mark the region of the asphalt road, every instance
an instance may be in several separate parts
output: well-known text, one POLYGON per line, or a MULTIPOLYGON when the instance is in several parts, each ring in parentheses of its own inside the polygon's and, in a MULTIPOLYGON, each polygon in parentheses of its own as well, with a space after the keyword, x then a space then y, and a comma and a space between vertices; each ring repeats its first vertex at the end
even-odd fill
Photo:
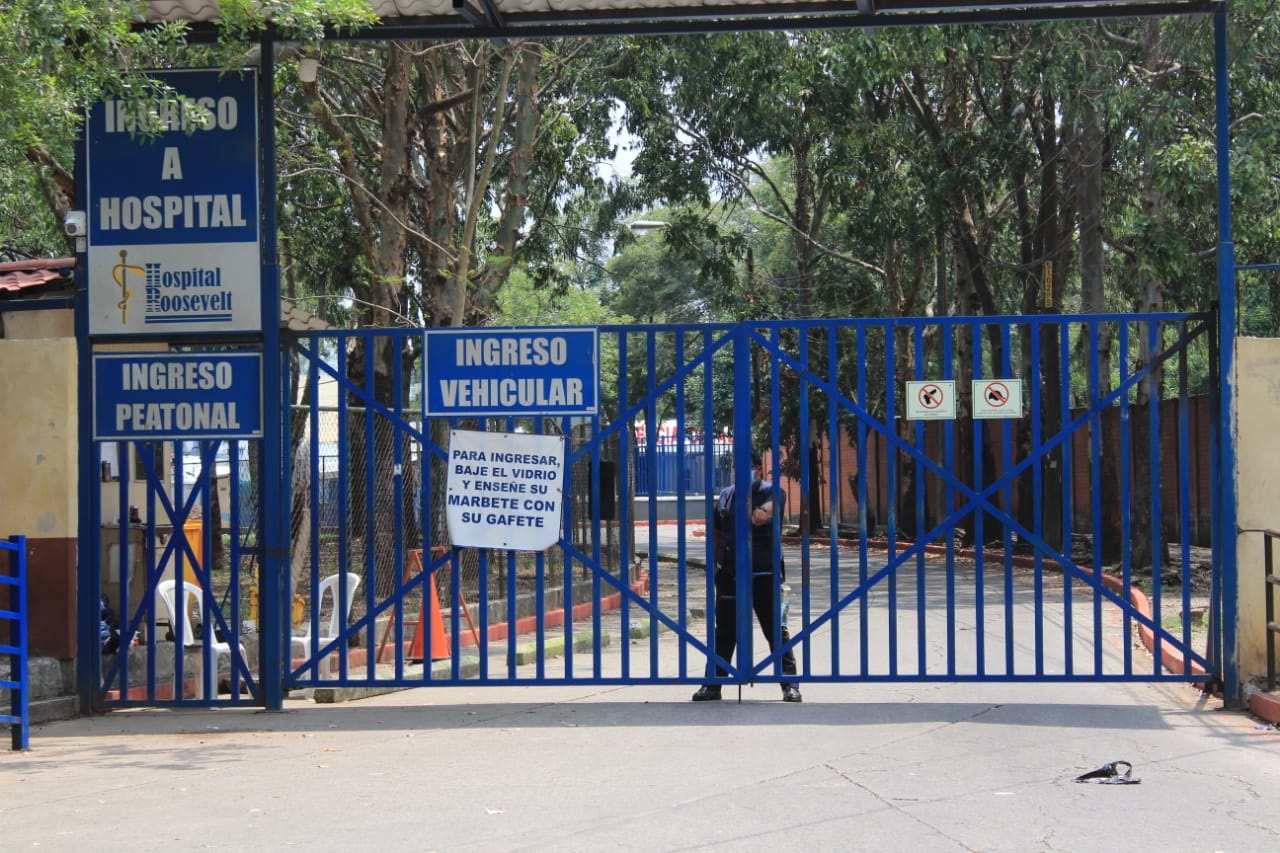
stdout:
POLYGON ((691 703, 689 686, 547 686, 418 688, 330 706, 290 699, 285 711, 127 711, 36 726, 28 753, 0 752, 0 821, 4 851, 308 850, 312 851, 887 850, 935 851, 1058 850, 1274 851, 1280 846, 1280 731, 1180 684, 831 684, 806 684, 804 704, 784 704, 774 683, 727 690, 722 702, 691 703), (1074 778, 1119 759, 1130 763, 1138 784, 1077 783, 1074 778))
MULTIPOLYGON (((1280 843, 1280 730, 1182 683, 1114 682, 850 682, 805 684, 802 704, 782 703, 776 683, 726 689, 723 702, 690 703, 691 685, 421 687, 330 705, 292 697, 284 710, 133 710, 36 726, 28 752, 0 752, 0 851, 167 851, 188 849, 350 851, 594 851, 759 850, 1064 851, 1146 849, 1169 851, 1275 851, 1280 843), (1076 778, 1117 760, 1129 763, 1135 784, 1077 783, 1076 778)), ((628 645, 643 655, 647 640, 628 645)))

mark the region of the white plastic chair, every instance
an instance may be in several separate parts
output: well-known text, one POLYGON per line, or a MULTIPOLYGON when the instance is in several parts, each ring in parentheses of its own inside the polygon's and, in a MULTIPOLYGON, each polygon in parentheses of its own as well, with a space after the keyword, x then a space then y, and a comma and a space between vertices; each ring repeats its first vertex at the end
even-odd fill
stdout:
MULTIPOLYGON (((314 647, 316 651, 334 641, 340 634, 348 622, 356 592, 362 580, 360 574, 348 573, 330 575, 319 582, 312 605, 314 613, 324 613, 326 595, 332 599, 327 624, 322 627, 322 633, 314 647), (342 578, 346 578, 345 610, 339 613, 338 583, 342 578)), ((292 636, 292 646, 296 655, 300 657, 312 656, 313 640, 310 630, 311 620, 307 619, 306 634, 292 636)))
MULTIPOLYGON (((217 640, 211 625, 204 625, 201 632, 202 636, 198 642, 195 636, 193 621, 203 617, 203 589, 195 583, 185 582, 183 588, 188 605, 182 618, 182 651, 175 650, 174 689, 174 699, 182 699, 184 691, 177 680, 177 656, 189 649, 197 650, 197 699, 217 696, 217 677, 220 670, 220 662, 225 656, 229 667, 233 665, 231 654, 231 645, 227 642, 217 640), (203 649, 206 641, 211 649, 214 666, 208 671, 205 667, 205 655, 203 649)), ((178 621, 178 608, 175 603, 176 589, 176 579, 161 580, 156 589, 157 610, 162 607, 167 613, 170 627, 176 636, 178 621)), ((248 658, 243 644, 237 643, 241 659, 248 658)))

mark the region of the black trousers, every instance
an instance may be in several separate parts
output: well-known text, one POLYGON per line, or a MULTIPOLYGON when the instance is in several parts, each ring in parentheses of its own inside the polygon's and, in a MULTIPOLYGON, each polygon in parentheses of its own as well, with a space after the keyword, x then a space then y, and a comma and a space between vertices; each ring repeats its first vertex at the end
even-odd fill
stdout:
MULTIPOLYGON (((736 587, 732 571, 718 570, 715 575, 715 652, 722 660, 731 661, 736 647, 736 626, 737 610, 736 587)), ((775 651, 775 635, 776 621, 779 615, 778 591, 773 573, 752 575, 752 600, 754 612, 771 651, 775 651)), ((794 675, 797 671, 793 650, 788 650, 782 655, 781 670, 784 675, 794 675)), ((784 644, 791 639, 785 624, 781 629, 780 639, 784 644)), ((728 672, 721 666, 716 666, 717 676, 725 676, 728 672)))

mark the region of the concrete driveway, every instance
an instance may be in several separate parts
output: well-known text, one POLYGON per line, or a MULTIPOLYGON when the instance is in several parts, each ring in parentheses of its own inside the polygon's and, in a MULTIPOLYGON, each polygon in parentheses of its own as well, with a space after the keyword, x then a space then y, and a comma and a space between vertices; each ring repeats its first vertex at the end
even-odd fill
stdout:
POLYGON ((941 851, 1141 849, 1261 851, 1280 848, 1280 731, 1181 684, 816 684, 806 686, 804 704, 783 704, 773 683, 726 691, 725 702, 692 703, 686 686, 419 688, 331 706, 291 699, 286 711, 129 711, 38 726, 27 753, 0 752, 0 812, 5 850, 138 851, 187 849, 352 851, 497 850, 934 850, 941 851), (1129 761, 1140 784, 1074 783, 1075 777, 1115 760, 1129 761))

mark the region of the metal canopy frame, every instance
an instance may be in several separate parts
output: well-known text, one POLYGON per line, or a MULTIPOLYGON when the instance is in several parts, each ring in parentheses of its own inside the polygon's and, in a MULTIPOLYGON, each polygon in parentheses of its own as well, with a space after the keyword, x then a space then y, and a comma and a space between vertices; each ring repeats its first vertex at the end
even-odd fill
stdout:
MULTIPOLYGON (((326 37, 335 40, 390 40, 436 38, 488 38, 682 34, 746 31, 869 28, 961 24, 1020 23, 1146 16, 1175 16, 1212 13, 1217 5, 1213 0, 826 0, 751 2, 718 2, 714 0, 660 0, 661 6, 649 0, 584 0, 553 4, 519 0, 398 0, 393 4, 370 2, 381 22, 361 30, 329 31, 326 37)), ((217 5, 204 0, 152 0, 147 22, 187 21, 198 39, 215 37, 217 5)))
MULTIPOLYGON (((1223 578, 1224 620, 1233 625, 1238 618, 1236 459, 1232 385, 1237 324, 1236 267, 1231 218, 1229 89, 1227 57, 1227 6, 1225 0, 1122 0, 1118 2, 959 0, 842 0, 801 3, 682 3, 672 0, 664 7, 643 6, 646 0, 600 0, 597 8, 588 0, 562 11, 510 11, 523 0, 446 0, 393 0, 381 23, 356 32, 331 32, 334 40, 547 37, 680 34, 737 31, 1034 22, 1144 16, 1212 15, 1214 21, 1215 131, 1217 147, 1218 223, 1218 293, 1220 349, 1219 437, 1215 482, 1214 569, 1223 578)), ((275 478, 268 478, 263 496, 264 601, 282 601, 278 579, 284 576, 288 556, 283 487, 275 478)), ((275 238, 275 135, 265 133, 260 153, 263 182, 263 297, 267 305, 279 304, 278 247, 275 238)), ((216 0, 150 0, 148 22, 188 21, 193 39, 215 36, 216 0)), ((263 127, 274 127, 274 48, 280 35, 271 31, 261 35, 260 107, 263 127)), ((1242 700, 1235 631, 1227 631, 1222 651, 1224 696, 1230 705, 1242 700)), ((263 444, 264 463, 278 468, 285 453, 278 432, 268 428, 263 444)), ((264 684, 264 707, 275 711, 283 707, 284 691, 277 679, 264 684)), ((279 329, 268 322, 261 339, 265 353, 280 353, 279 329)), ((279 373, 266 369, 263 390, 266 399, 279 399, 279 373)), ((265 658, 282 659, 283 650, 270 639, 261 650, 265 658)), ((78 678, 83 699, 91 695, 87 667, 82 664, 78 678)), ((91 388, 81 382, 81 403, 92 408, 91 388)), ((93 635, 81 616, 82 638, 93 635)), ((81 595, 81 614, 91 609, 81 595)), ((78 319, 80 341, 88 339, 78 319)), ((387 0, 370 0, 375 10, 387 0)), ((82 515, 82 529, 93 521, 82 515)))

